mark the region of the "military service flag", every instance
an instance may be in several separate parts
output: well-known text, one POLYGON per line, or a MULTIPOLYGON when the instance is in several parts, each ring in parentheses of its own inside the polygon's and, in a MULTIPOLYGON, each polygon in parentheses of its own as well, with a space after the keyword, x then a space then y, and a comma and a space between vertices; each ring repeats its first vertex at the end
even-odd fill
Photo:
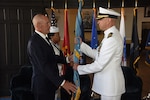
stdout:
POLYGON ((138 60, 140 59, 140 55, 139 50, 140 50, 139 45, 139 41, 137 27, 137 8, 134 8, 133 24, 132 31, 132 38, 131 42, 130 57, 130 67, 134 69, 136 74, 137 72, 138 74, 138 60))

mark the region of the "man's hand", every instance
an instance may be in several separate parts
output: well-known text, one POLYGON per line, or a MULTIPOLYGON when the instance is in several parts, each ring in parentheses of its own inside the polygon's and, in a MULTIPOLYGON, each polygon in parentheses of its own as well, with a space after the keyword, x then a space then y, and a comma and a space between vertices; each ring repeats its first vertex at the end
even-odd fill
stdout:
POLYGON ((75 63, 74 62, 73 69, 76 70, 77 70, 77 68, 79 64, 75 63))
POLYGON ((74 44, 80 43, 81 44, 82 43, 82 39, 79 37, 75 37, 74 42, 74 44))
POLYGON ((69 94, 74 93, 75 93, 77 89, 75 85, 72 83, 68 81, 65 81, 64 85, 62 86, 69 94))
POLYGON ((73 54, 70 54, 72 55, 68 56, 69 61, 72 62, 73 62, 73 54))

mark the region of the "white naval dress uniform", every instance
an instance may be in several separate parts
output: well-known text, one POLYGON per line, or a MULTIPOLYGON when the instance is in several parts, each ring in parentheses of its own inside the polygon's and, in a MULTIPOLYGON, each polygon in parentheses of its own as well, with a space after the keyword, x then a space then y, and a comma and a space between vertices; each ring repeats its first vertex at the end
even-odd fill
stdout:
POLYGON ((115 96, 123 94, 125 91, 125 82, 123 74, 121 67, 121 62, 123 49, 123 45, 121 37, 119 31, 115 28, 117 27, 113 26, 105 31, 104 32, 104 38, 102 41, 100 51, 98 50, 99 46, 96 50, 91 49, 91 47, 86 44, 82 42, 80 47, 81 51, 87 55, 88 56, 95 59, 95 60, 93 63, 84 65, 79 65, 77 69, 80 75, 94 73, 93 83, 92 90, 97 93, 102 95, 109 96, 115 96), (111 33, 113 33, 111 37, 109 37, 107 36, 111 33))

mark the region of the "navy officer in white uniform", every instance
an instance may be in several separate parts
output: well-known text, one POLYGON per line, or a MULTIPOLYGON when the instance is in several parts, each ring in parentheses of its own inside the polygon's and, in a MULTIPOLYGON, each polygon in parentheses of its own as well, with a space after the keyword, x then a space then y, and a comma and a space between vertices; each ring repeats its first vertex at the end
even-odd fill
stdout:
POLYGON ((73 68, 78 71, 80 75, 94 73, 93 83, 92 90, 96 93, 101 95, 101 100, 121 100, 121 96, 125 91, 125 82, 123 73, 121 67, 121 62, 123 50, 123 46, 122 39, 118 30, 115 25, 117 17, 121 16, 120 15, 120 14, 111 9, 107 9, 100 7, 99 8, 99 13, 97 17, 97 23, 100 29, 100 30, 104 31, 104 37, 98 48, 94 50, 89 46, 83 42, 81 41, 80 50, 88 56, 96 60, 93 62, 89 64, 83 65, 74 64, 73 68))

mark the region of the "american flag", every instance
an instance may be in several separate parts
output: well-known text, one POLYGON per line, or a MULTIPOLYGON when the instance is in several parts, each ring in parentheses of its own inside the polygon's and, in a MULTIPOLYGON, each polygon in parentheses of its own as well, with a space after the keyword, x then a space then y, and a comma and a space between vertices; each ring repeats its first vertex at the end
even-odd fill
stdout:
POLYGON ((56 26, 57 28, 57 21, 55 17, 55 9, 53 8, 51 8, 52 12, 51 13, 51 26, 56 26))

